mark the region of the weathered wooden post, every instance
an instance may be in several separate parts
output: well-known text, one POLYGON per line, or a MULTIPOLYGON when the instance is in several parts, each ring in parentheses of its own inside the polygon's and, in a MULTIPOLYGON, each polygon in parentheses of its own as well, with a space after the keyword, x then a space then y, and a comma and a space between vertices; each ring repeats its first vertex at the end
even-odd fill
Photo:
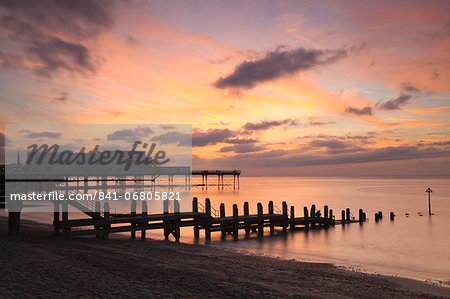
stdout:
POLYGON ((258 237, 261 238, 263 237, 263 208, 261 203, 259 203, 257 204, 258 222, 258 237))
MULTIPOLYGON (((136 207, 137 205, 136 200, 132 200, 131 203, 131 216, 134 217, 136 216, 136 207)), ((131 224, 132 227, 131 236, 132 239, 135 239, 136 235, 136 232, 134 228, 136 225, 133 221, 131 224)), ((166 230, 164 227, 164 233, 166 237, 166 230)))
POLYGON ((344 226, 346 222, 345 218, 346 220, 345 215, 345 210, 341 210, 341 221, 344 226))
POLYGON ((233 239, 236 240, 238 239, 239 224, 238 215, 238 208, 237 204, 233 204, 233 220, 234 224, 233 231, 233 239))
POLYGON ((308 230, 310 225, 309 224, 308 209, 305 205, 304 210, 304 216, 305 226, 305 230, 308 230))
POLYGON ((286 201, 283 201, 282 204, 282 211, 285 224, 284 222, 283 227, 283 233, 286 233, 287 227, 287 222, 289 221, 288 216, 288 207, 286 201))
POLYGON ((314 203, 311 207, 310 214, 310 227, 314 227, 315 225, 315 219, 314 219, 316 216, 316 207, 314 203))
POLYGON ((295 210, 294 206, 290 206, 292 207, 290 208, 291 214, 290 231, 294 231, 295 229, 295 210))
POLYGON ((103 238, 105 239, 109 239, 109 232, 110 226, 111 226, 109 222, 110 220, 110 207, 108 202, 105 202, 104 205, 104 218, 105 224, 103 227, 104 232, 103 233, 103 238))
POLYGON ((378 212, 379 216, 380 221, 383 217, 382 211, 380 211, 378 212))
POLYGON ((333 218, 334 217, 333 215, 333 211, 331 208, 329 211, 329 222, 331 225, 335 225, 335 222, 333 218))
POLYGON ((431 216, 432 215, 431 210, 431 192, 434 192, 430 189, 432 188, 428 188, 425 192, 429 193, 428 194, 428 200, 429 212, 429 216, 431 216))
MULTIPOLYGON (((225 216, 225 205, 226 204, 222 203, 220 205, 220 212, 219 214, 220 218, 224 218, 225 216)), ((222 221, 221 228, 221 235, 222 239, 225 239, 226 235, 226 228, 224 223, 222 221)))
MULTIPOLYGON (((247 220, 244 220, 245 224, 245 236, 248 237, 250 233, 250 225, 247 220)), ((249 206, 248 202, 244 202, 244 216, 248 216, 249 214, 249 206)))
MULTIPOLYGON (((268 208, 268 213, 271 215, 275 214, 274 213, 274 208, 273 201, 269 201, 268 208)), ((273 235, 274 233, 274 226, 272 222, 272 220, 270 220, 270 234, 273 235)))
POLYGON ((346 219, 349 224, 351 220, 351 217, 350 208, 346 208, 346 219))
POLYGON ((324 208, 324 214, 323 216, 326 221, 328 219, 328 215, 329 211, 328 205, 325 205, 324 208))
POLYGON ((179 214, 180 212, 180 202, 181 201, 177 200, 172 201, 174 202, 174 213, 179 214))
POLYGON ((378 222, 379 220, 379 213, 375 213, 375 222, 378 222))
MULTIPOLYGON (((99 220, 101 216, 100 215, 100 208, 101 210, 100 202, 97 201, 95 204, 95 210, 94 215, 95 213, 95 218, 97 221, 99 220)), ((101 228, 102 230, 102 227, 98 225, 94 225, 94 226, 96 233, 96 238, 99 238, 101 236, 100 231, 101 228)))
POLYGON ((54 205, 54 218, 53 222, 54 230, 54 235, 58 235, 59 234, 60 226, 60 204, 57 202, 55 202, 54 205))
MULTIPOLYGON (((198 213, 198 198, 194 196, 192 204, 192 209, 193 213, 198 213)), ((194 226, 194 238, 197 239, 199 238, 199 227, 196 223, 194 226)))
POLYGON ((363 210, 361 209, 359 209, 359 219, 358 219, 361 224, 364 220, 363 217, 363 210))
POLYGON ((210 231, 211 225, 211 205, 210 200, 211 199, 207 198, 205 200, 205 212, 207 216, 208 220, 208 223, 205 228, 205 239, 208 241, 210 241, 211 237, 211 229, 210 231))
POLYGON ((366 214, 367 213, 363 212, 363 221, 366 221, 367 217, 366 219, 366 214))
POLYGON ((393 221, 395 217, 394 211, 393 213, 391 210, 390 215, 390 220, 393 221))
POLYGON ((148 212, 148 208, 147 203, 148 202, 144 201, 142 203, 142 215, 141 232, 141 240, 145 240, 146 238, 146 227, 148 223, 147 218, 148 212))

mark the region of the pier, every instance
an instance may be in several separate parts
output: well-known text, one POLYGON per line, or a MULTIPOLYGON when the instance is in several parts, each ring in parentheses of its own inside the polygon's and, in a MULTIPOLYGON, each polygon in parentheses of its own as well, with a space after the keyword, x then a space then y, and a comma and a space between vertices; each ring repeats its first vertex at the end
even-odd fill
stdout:
POLYGON ((240 185, 239 180, 241 174, 241 170, 192 170, 192 176, 201 176, 202 182, 197 184, 193 184, 193 186, 201 186, 203 189, 208 190, 208 186, 217 186, 218 189, 224 189, 224 186, 231 186, 235 189, 240 189, 240 185), (232 177, 233 181, 228 183, 224 183, 224 177, 232 177), (208 177, 212 177, 218 180, 215 182, 208 182, 208 177))
POLYGON ((202 205, 195 196, 192 201, 192 212, 183 212, 148 214, 146 201, 141 201, 141 211, 137 214, 137 201, 132 201, 130 214, 110 214, 109 203, 105 202, 102 213, 100 209, 100 202, 96 203, 95 210, 89 214, 92 218, 84 219, 69 219, 68 212, 60 213, 59 204, 55 204, 54 221, 54 228, 55 234, 67 237, 89 235, 108 239, 109 233, 130 232, 132 238, 136 238, 136 232, 140 232, 141 239, 145 239, 147 230, 162 229, 166 240, 171 234, 178 243, 180 239, 180 227, 193 227, 194 237, 198 239, 202 230, 207 242, 211 240, 211 233, 220 232, 223 239, 230 233, 236 241, 241 230, 247 238, 254 232, 258 238, 264 237, 264 228, 268 228, 272 236, 277 228, 285 233, 299 229, 308 230, 312 228, 326 228, 336 225, 346 225, 350 223, 363 223, 366 219, 366 213, 360 208, 358 220, 348 208, 341 211, 341 219, 336 219, 334 212, 325 205, 322 212, 316 212, 316 207, 313 203, 310 209, 304 206, 302 216, 297 218, 294 205, 289 207, 287 203, 283 201, 281 210, 270 201, 265 212, 261 203, 257 203, 257 214, 249 214, 249 205, 246 201, 243 206, 243 213, 239 213, 237 204, 232 205, 232 214, 227 216, 225 212, 225 204, 221 204, 219 210, 214 209, 208 197, 202 205))

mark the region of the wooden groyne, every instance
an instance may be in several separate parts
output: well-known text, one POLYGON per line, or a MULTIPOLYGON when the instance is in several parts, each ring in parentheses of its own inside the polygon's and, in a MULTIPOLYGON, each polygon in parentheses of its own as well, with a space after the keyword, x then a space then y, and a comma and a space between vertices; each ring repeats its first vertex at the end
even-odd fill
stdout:
POLYGON ((92 217, 87 219, 69 219, 68 212, 61 212, 55 205, 54 220, 54 229, 56 234, 61 234, 67 237, 71 236, 94 235, 98 237, 108 238, 110 233, 131 232, 131 238, 136 238, 136 231, 140 232, 141 239, 146 239, 146 230, 162 229, 167 240, 171 234, 178 243, 180 236, 180 227, 192 227, 194 231, 194 237, 199 239, 202 230, 206 240, 210 241, 212 232, 220 232, 223 239, 229 233, 236 241, 241 230, 248 238, 253 232, 261 239, 264 235, 264 229, 269 227, 270 235, 274 234, 276 229, 286 232, 301 229, 307 230, 317 227, 327 228, 339 224, 344 225, 357 222, 361 223, 366 221, 366 214, 361 208, 359 212, 359 220, 352 214, 349 208, 341 211, 341 219, 336 219, 334 212, 325 205, 322 212, 316 210, 314 203, 310 209, 304 207, 300 217, 296 216, 295 207, 283 202, 280 210, 270 201, 265 212, 261 203, 257 203, 257 214, 249 214, 249 205, 246 201, 243 206, 243 213, 239 213, 237 204, 232 205, 232 215, 226 216, 225 211, 225 204, 221 204, 218 211, 211 206, 210 198, 206 198, 203 206, 195 196, 192 202, 192 212, 183 212, 148 214, 147 203, 143 201, 141 207, 141 213, 137 213, 137 201, 132 201, 130 214, 110 214, 109 202, 104 203, 103 213, 100 212, 100 203, 97 202, 92 217))

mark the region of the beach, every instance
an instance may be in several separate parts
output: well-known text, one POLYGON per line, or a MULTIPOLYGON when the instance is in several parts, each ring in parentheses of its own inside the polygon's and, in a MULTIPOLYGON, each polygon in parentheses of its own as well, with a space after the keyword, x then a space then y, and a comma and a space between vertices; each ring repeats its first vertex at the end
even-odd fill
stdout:
POLYGON ((189 297, 311 297, 316 298, 331 297, 399 297, 450 298, 450 288, 404 278, 362 273, 348 270, 324 263, 308 263, 240 253, 207 245, 199 245, 150 240, 131 240, 121 235, 115 235, 109 240, 90 238, 80 238, 68 239, 52 236, 52 226, 26 220, 22 220, 20 237, 7 236, 7 218, 0 217, 0 249, 2 253, 0 263, 2 297, 48 297, 53 296, 76 297, 189 297))

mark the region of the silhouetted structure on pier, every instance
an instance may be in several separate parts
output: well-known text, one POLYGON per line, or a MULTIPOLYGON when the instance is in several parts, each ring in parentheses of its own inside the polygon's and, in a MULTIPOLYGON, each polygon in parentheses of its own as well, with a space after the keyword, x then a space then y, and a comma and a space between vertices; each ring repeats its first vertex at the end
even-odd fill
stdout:
MULTIPOLYGON (((241 174, 241 170, 192 170, 192 176, 201 176, 202 180, 201 184, 197 184, 196 186, 200 186, 205 189, 207 190, 208 188, 208 176, 217 176, 217 185, 218 189, 223 189, 225 185, 224 182, 224 176, 228 176, 233 177, 233 189, 239 189, 240 187, 239 179, 241 174)), ((209 183, 209 186, 214 185, 214 184, 209 183)))

